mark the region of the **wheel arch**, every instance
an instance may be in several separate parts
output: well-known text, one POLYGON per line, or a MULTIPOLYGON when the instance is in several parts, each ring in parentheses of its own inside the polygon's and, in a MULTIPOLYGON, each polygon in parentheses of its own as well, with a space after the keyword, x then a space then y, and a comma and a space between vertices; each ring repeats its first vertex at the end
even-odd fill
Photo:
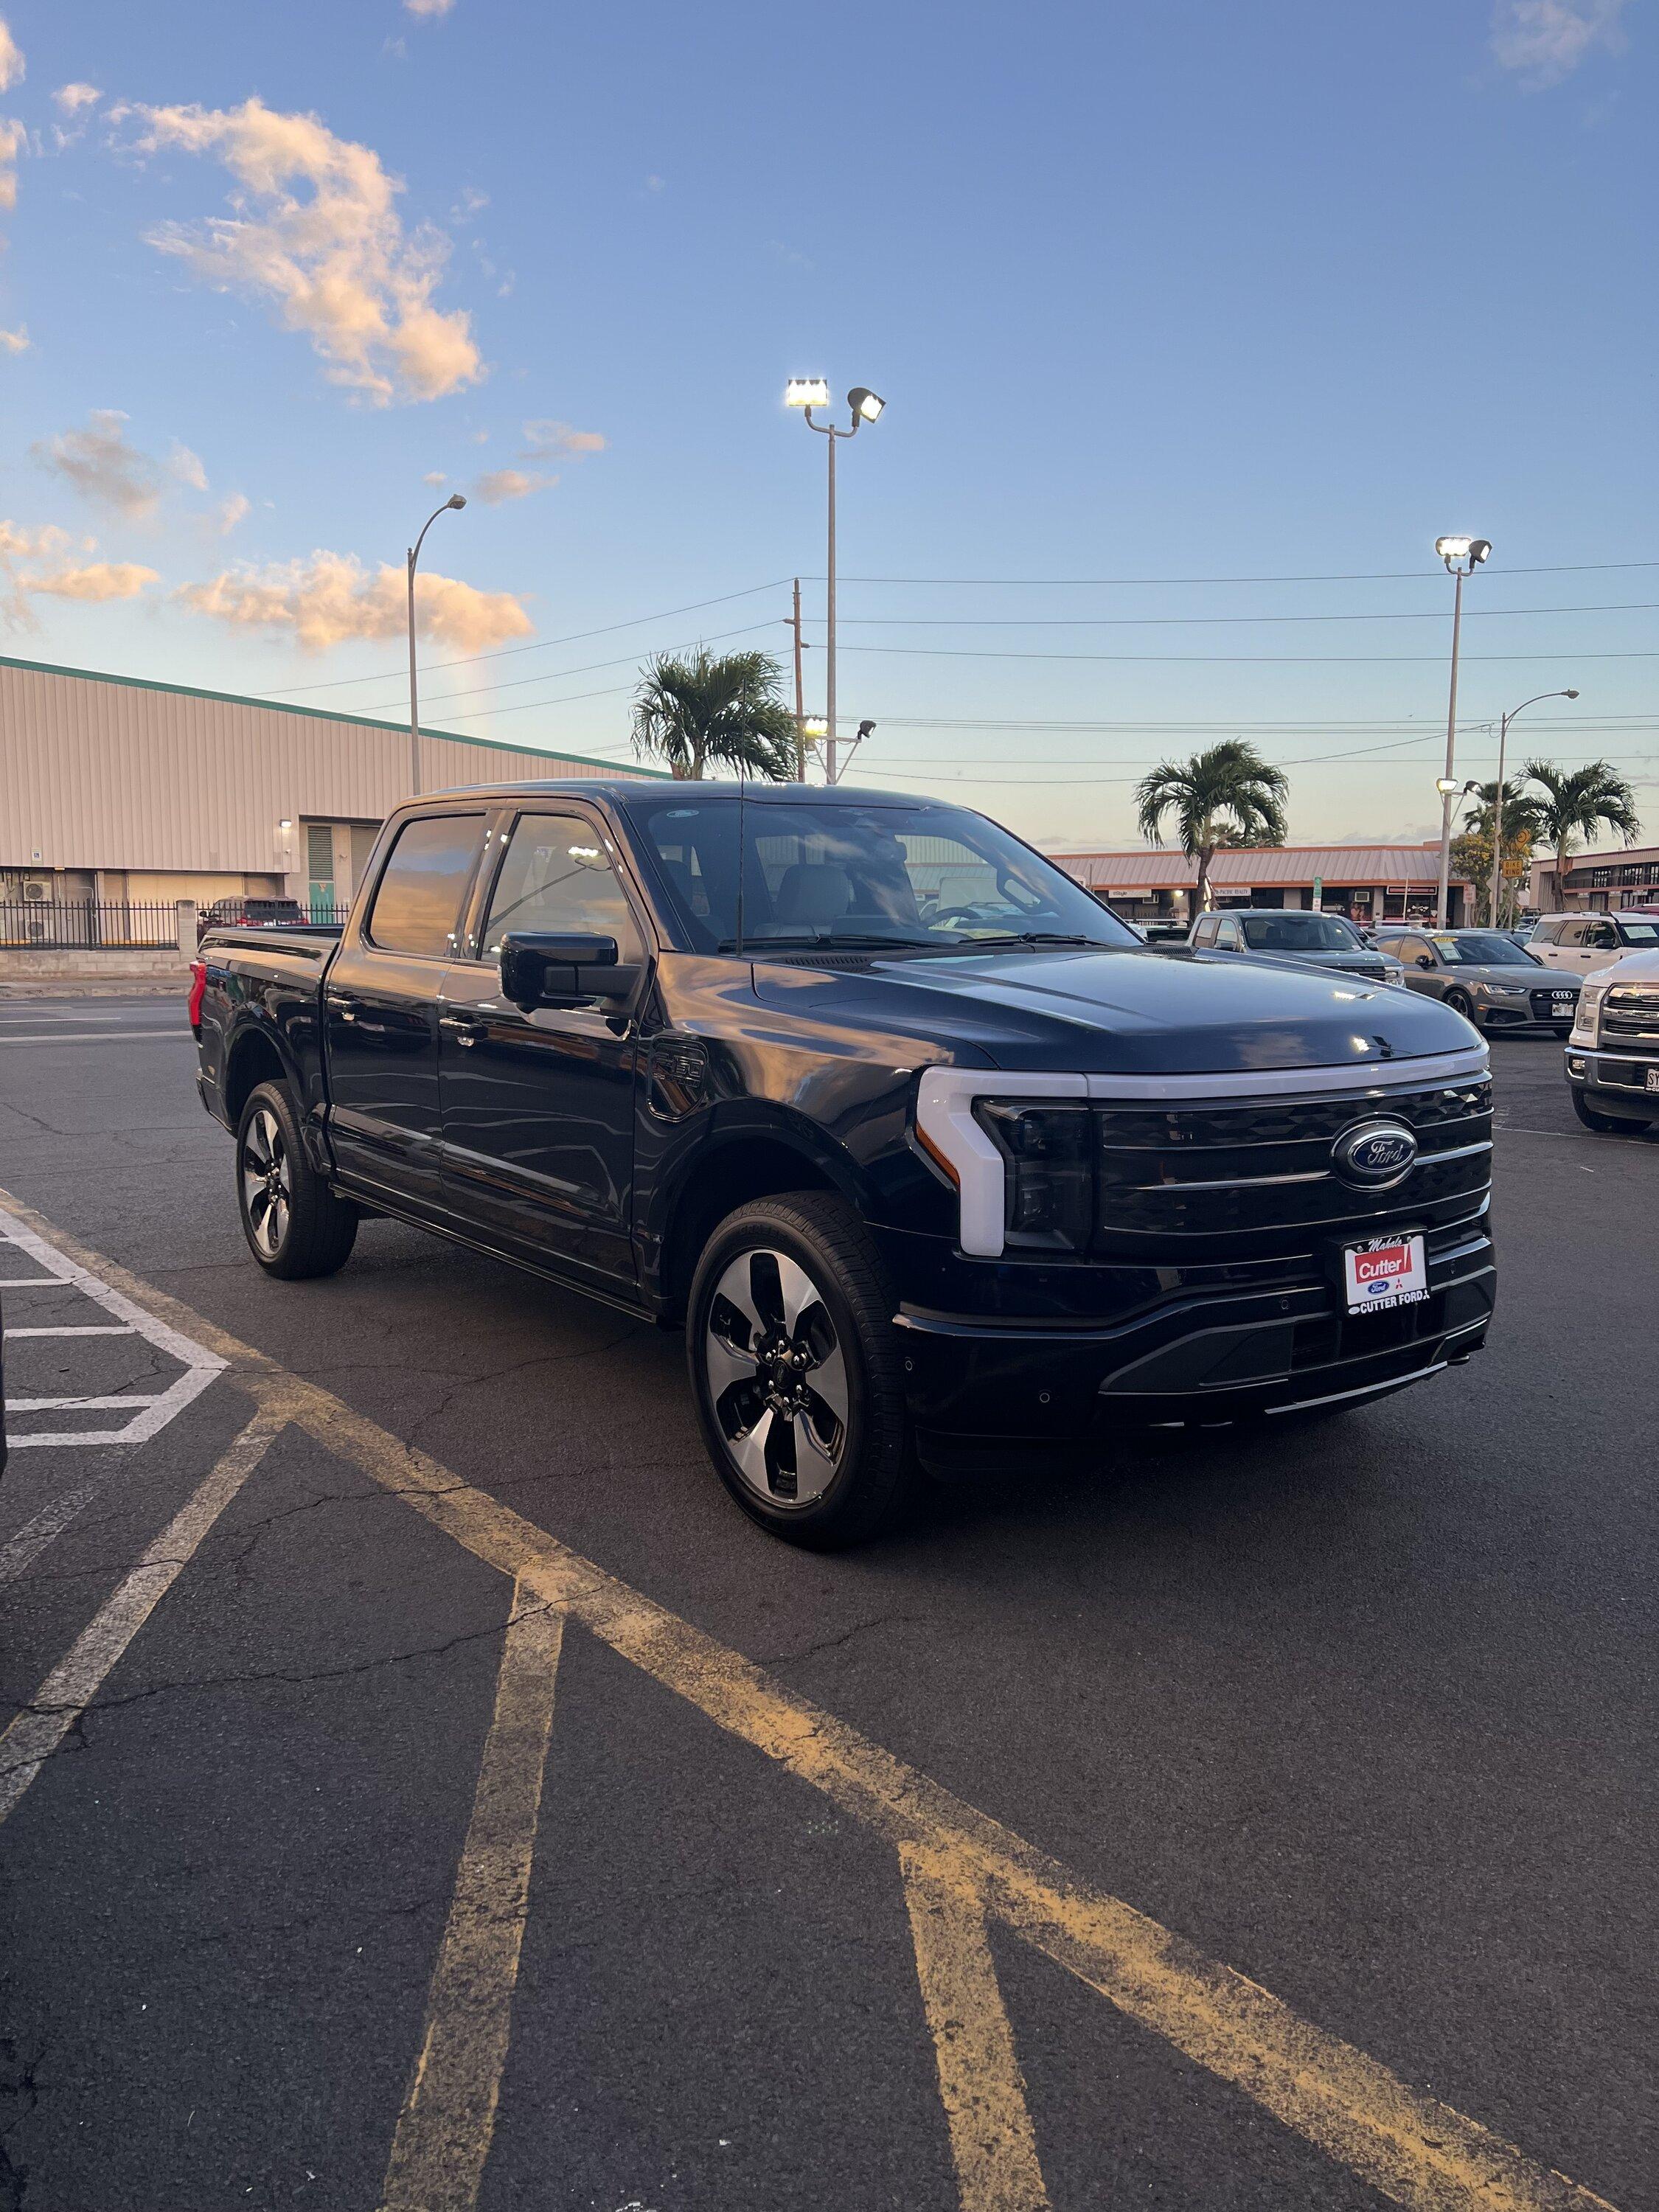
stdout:
POLYGON ((659 1243, 659 1291, 665 1319, 683 1320, 698 1258, 715 1227, 732 1212, 752 1200, 794 1190, 819 1189, 840 1195, 861 1213, 867 1212, 867 1194, 854 1164, 816 1132, 781 1119, 732 1124, 714 1132, 683 1162, 667 1200, 659 1243))
POLYGON ((258 1022, 244 1024, 233 1036, 225 1060, 225 1072, 222 1092, 227 1121, 234 1131, 248 1097, 258 1085, 265 1081, 295 1082, 295 1075, 270 1029, 258 1022))

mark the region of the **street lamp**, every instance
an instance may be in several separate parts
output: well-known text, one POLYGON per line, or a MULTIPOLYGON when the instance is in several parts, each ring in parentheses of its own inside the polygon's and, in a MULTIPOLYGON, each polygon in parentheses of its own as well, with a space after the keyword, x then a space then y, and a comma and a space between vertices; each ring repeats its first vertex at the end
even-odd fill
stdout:
POLYGON ((432 524, 443 512, 463 509, 467 503, 464 495, 454 493, 428 519, 407 556, 407 599, 410 675, 410 763, 411 793, 417 796, 421 792, 420 732, 418 714, 415 596, 416 571, 422 544, 432 524))
POLYGON ((1537 696, 1502 715, 1493 824, 1493 853, 1491 886, 1492 927, 1500 927, 1499 908, 1507 727, 1527 708, 1544 699, 1558 697, 1576 701, 1579 696, 1577 689, 1569 689, 1537 696))
POLYGON ((837 441, 854 436, 862 423, 878 420, 886 403, 867 387, 854 387, 847 396, 852 419, 850 429, 840 430, 833 423, 813 421, 812 408, 830 405, 828 381, 822 379, 790 379, 786 385, 785 405, 803 409, 807 426, 828 439, 828 507, 825 672, 827 734, 825 743, 826 779, 832 786, 836 780, 836 453, 837 441))
POLYGON ((1436 540, 1435 550, 1455 580, 1455 601, 1445 771, 1438 784, 1443 805, 1439 858, 1437 912, 1437 927, 1444 930, 1448 921, 1449 870, 1453 798, 1458 788, 1454 774, 1462 582, 1464 579, 1489 557, 1492 549, 1489 540, 1458 536, 1443 536, 1436 540))

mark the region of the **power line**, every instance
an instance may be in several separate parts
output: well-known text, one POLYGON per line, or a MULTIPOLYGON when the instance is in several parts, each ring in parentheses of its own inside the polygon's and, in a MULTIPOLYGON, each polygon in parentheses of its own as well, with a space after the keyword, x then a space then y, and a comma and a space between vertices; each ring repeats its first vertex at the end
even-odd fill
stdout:
MULTIPOLYGON (((475 696, 494 696, 500 689, 518 688, 526 684, 564 680, 574 675, 629 664, 637 665, 638 654, 629 653, 594 664, 587 664, 560 672, 542 672, 533 676, 499 685, 467 686, 448 693, 428 695, 433 702, 475 696)), ((729 638, 750 635, 771 627, 770 622, 744 626, 694 642, 723 641, 729 638)), ((513 708, 477 710, 493 712, 518 711, 522 708, 562 703, 556 700, 519 702, 513 708)), ((367 715, 401 703, 397 700, 370 704, 359 711, 367 715)), ((691 649, 688 645, 664 649, 675 652, 691 649)), ((463 714, 459 719, 471 719, 471 712, 463 714)))
MULTIPOLYGON (((1012 628, 1018 627, 1126 627, 1258 625, 1351 622, 1449 621, 1447 609, 1422 611, 1229 616, 1077 617, 841 617, 843 626, 1012 628)), ((1656 611, 1659 603, 1608 603, 1547 607, 1501 608, 1481 607, 1466 610, 1463 621, 1608 611, 1656 611)))
MULTIPOLYGON (((1239 586, 1383 580, 1425 580, 1433 571, 1420 568, 1407 572, 1339 572, 1301 574, 1164 577, 1067 578, 1016 578, 893 576, 841 576, 840 582, 886 586, 955 586, 1036 588, 1239 586)), ((1659 560, 1506 568, 1492 573, 1504 575, 1606 573, 1659 568, 1659 560)), ((802 580, 821 582, 820 575, 802 580)))
MULTIPOLYGON (((851 645, 842 649, 848 652, 908 657, 963 658, 1094 663, 1141 663, 1201 665, 1443 665, 1443 654, 1407 655, 1278 655, 1099 653, 1056 653, 1001 649, 916 647, 851 645)), ((1464 661, 1513 662, 1582 661, 1615 659, 1659 659, 1659 651, 1597 651, 1577 653, 1486 653, 1462 655, 1464 661)))

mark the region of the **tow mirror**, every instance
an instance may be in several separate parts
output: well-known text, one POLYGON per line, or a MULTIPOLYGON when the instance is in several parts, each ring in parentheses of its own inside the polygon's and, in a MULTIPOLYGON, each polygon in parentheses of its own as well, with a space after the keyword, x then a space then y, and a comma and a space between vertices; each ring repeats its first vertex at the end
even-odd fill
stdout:
POLYGON ((629 997, 639 977, 638 965, 620 963, 615 938, 514 932, 502 938, 499 952, 502 996, 526 1012, 544 1006, 570 1008, 597 1000, 618 1000, 629 997))

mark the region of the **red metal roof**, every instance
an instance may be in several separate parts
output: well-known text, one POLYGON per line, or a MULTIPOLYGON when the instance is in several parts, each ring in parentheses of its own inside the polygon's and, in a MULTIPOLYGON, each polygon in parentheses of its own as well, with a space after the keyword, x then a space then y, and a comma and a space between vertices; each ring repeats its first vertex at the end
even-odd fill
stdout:
MULTIPOLYGON (((1438 845, 1317 847, 1218 850, 1211 866, 1211 883, 1215 889, 1252 886, 1299 886, 1310 889, 1316 878, 1332 887, 1433 884, 1438 880, 1438 845)), ((1133 850, 1052 854, 1050 858, 1080 882, 1100 889, 1189 889, 1196 881, 1197 866, 1176 848, 1144 848, 1133 850)))

